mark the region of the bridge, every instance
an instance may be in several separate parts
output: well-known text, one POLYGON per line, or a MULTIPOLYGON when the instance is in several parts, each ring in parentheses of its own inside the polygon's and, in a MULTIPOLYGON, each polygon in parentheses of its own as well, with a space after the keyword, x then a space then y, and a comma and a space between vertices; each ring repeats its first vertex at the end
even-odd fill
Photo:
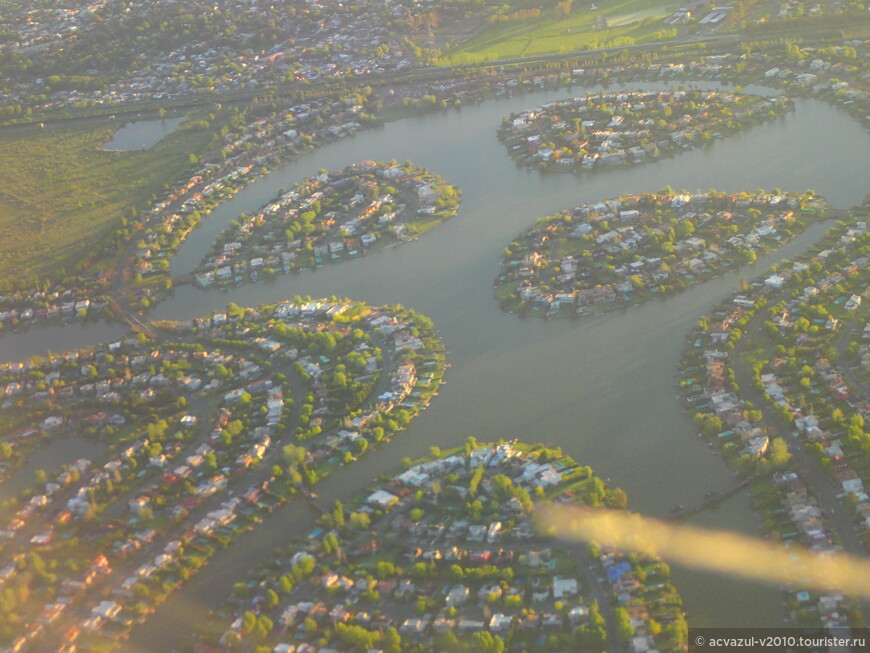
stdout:
POLYGON ((141 332, 151 339, 157 339, 159 334, 155 327, 148 321, 144 319, 132 311, 126 304, 123 304, 117 299, 110 295, 107 310, 118 320, 128 325, 132 331, 137 333, 141 332))
POLYGON ((130 326, 131 330, 138 333, 140 332, 145 334, 149 339, 157 339, 159 335, 154 327, 148 322, 131 313, 126 313, 121 316, 121 320, 129 326, 130 326))
POLYGON ((711 491, 706 494, 702 500, 688 506, 679 505, 672 508, 669 516, 664 519, 668 521, 683 519, 718 504, 737 493, 752 483, 757 478, 754 476, 750 476, 723 490, 719 491, 711 491))

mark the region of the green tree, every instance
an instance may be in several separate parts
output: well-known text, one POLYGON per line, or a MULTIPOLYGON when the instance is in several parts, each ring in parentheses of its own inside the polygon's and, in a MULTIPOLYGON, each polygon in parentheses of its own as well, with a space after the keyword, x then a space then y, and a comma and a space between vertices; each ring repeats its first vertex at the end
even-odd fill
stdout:
POLYGON ((782 469, 787 466, 792 457, 788 449, 787 442, 782 438, 777 437, 772 439, 770 447, 770 460, 771 464, 774 469, 782 469))
POLYGON ((629 641, 634 634, 634 629, 631 624, 630 616, 625 608, 620 606, 614 609, 614 624, 617 637, 624 641, 629 641))
POLYGON ((257 624, 257 620, 256 616, 253 612, 247 611, 243 613, 241 627, 241 631, 243 635, 247 635, 252 633, 257 624))
POLYGON ((391 626, 384 632, 380 647, 384 649, 384 653, 401 653, 402 649, 402 640, 400 635, 396 628, 391 626))
POLYGON ((257 619, 256 625, 254 631, 254 633, 258 640, 262 642, 266 640, 271 632, 274 624, 270 618, 266 615, 260 615, 257 619))
POLYGON ((352 512, 349 517, 349 524, 356 530, 362 530, 366 529, 370 526, 371 520, 369 514, 358 512, 352 512))
POLYGON ((332 514, 334 522, 336 526, 341 527, 345 525, 345 514, 343 505, 340 501, 336 500, 335 502, 334 509, 332 514))

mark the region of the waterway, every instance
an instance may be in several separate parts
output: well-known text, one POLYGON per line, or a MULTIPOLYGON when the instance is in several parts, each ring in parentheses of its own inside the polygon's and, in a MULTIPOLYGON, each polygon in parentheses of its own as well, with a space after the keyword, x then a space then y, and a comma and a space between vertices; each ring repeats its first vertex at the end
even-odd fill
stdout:
MULTIPOLYGON (((798 101, 795 112, 730 139, 645 166, 582 176, 544 174, 516 167, 494 135, 503 115, 571 94, 551 91, 495 100, 449 112, 400 121, 325 147, 260 179, 213 213, 182 247, 172 264, 174 273, 188 273, 205 254, 213 237, 240 213, 253 211, 280 190, 324 168, 332 170, 365 159, 410 159, 461 187, 464 199, 457 216, 416 241, 362 259, 228 291, 203 292, 185 285, 151 314, 156 319, 188 319, 223 307, 229 301, 249 306, 304 295, 340 295, 375 303, 402 303, 432 317, 450 352, 447 382, 429 408, 389 447, 336 473, 317 490, 326 501, 351 496, 378 474, 398 467, 401 457, 425 455, 432 444, 449 448, 473 434, 478 440, 518 438, 553 443, 627 491, 631 508, 648 515, 665 516, 672 505, 697 501, 707 490, 725 488, 733 476, 700 440, 675 398, 676 365, 686 332, 714 302, 732 292, 740 277, 752 277, 783 256, 794 256, 822 234, 819 227, 749 269, 711 281, 667 300, 585 320, 541 321, 501 313, 491 294, 503 247, 537 218, 580 203, 662 188, 738 190, 763 188, 814 189, 840 209, 859 203, 868 190, 855 181, 855 172, 870 168, 870 136, 845 114, 819 101, 798 101)), ((278 511, 253 536, 240 538, 134 633, 131 650, 166 651, 195 617, 218 604, 228 588, 243 572, 312 522, 306 505, 292 505, 278 511)), ((780 625, 780 596, 774 589, 675 568, 674 574, 694 626, 780 625)), ((759 534, 757 521, 744 494, 692 520, 711 527, 759 534)), ((0 354, 15 359, 49 348, 61 350, 67 332, 46 328, 43 341, 31 334, 0 340, 0 354)), ((114 327, 96 325, 93 337, 115 337, 114 327)), ((71 339, 79 346, 88 338, 74 328, 71 339)))
POLYGON ((166 119, 137 121, 128 123, 119 128, 107 142, 101 147, 105 150, 142 150, 149 149, 173 131, 183 121, 183 117, 166 119))

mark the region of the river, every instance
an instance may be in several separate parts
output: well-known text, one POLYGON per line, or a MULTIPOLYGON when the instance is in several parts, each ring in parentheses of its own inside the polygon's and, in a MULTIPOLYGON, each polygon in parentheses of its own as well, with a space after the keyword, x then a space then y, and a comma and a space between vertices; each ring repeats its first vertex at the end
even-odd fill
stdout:
MULTIPOLYGON (((870 168, 870 136, 844 113, 819 101, 801 99, 787 116, 711 146, 648 165, 582 176, 543 174, 516 167, 494 135, 503 115, 580 92, 576 89, 497 99, 452 111, 399 121, 323 148, 260 179, 218 209, 193 233, 172 262, 174 273, 188 273, 205 254, 213 237, 241 212, 251 212, 276 193, 322 168, 333 170, 364 159, 410 159, 460 186, 464 196, 458 215, 418 240, 365 258, 234 290, 203 292, 185 285, 151 314, 154 319, 189 319, 233 302, 248 306, 303 295, 339 295, 374 303, 401 303, 432 317, 450 352, 447 382, 428 410, 387 448, 335 474, 318 490, 325 501, 351 496, 379 473, 398 467, 401 457, 424 455, 432 445, 450 447, 473 435, 479 440, 511 438, 552 443, 628 492, 630 507, 647 515, 664 516, 675 503, 687 504, 730 483, 733 476, 699 439, 675 397, 676 365, 686 332, 716 301, 734 290, 738 279, 761 273, 763 266, 799 252, 822 234, 819 227, 748 269, 715 280, 671 298, 603 316, 574 321, 523 319, 502 313, 491 296, 502 248, 537 218, 581 203, 664 187, 736 191, 746 189, 816 190, 839 209, 859 203, 868 190, 855 182, 856 172, 870 168)), ((265 525, 221 553, 205 572, 172 597, 131 640, 134 650, 164 650, 201 611, 215 606, 233 581, 292 534, 311 524, 307 508, 292 505, 278 511, 265 525)), ((782 622, 777 590, 676 568, 673 573, 694 626, 776 626, 782 622)), ((743 494, 717 510, 693 517, 695 524, 759 534, 757 520, 743 494)), ((49 347, 58 352, 68 335, 57 328, 0 339, 0 355, 19 358, 49 347)), ((114 337, 115 327, 95 324, 92 337, 114 337)), ((88 337, 74 327, 68 344, 82 345, 88 337)))

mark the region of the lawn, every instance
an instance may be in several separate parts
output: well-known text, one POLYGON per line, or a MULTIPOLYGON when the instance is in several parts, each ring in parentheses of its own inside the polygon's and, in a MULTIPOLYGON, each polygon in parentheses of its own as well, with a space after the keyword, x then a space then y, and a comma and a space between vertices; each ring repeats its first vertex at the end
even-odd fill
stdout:
POLYGON ((180 127, 148 151, 103 151, 100 147, 118 127, 115 121, 104 121, 95 126, 66 126, 0 131, 0 285, 27 277, 69 273, 93 251, 95 245, 116 228, 133 207, 141 207, 191 167, 191 153, 201 154, 213 134, 202 126, 180 127))
POLYGON ((456 50, 447 54, 438 62, 443 65, 461 65, 540 55, 564 53, 580 50, 619 46, 661 40, 669 40, 677 36, 671 28, 660 21, 679 6, 658 0, 602 0, 594 12, 587 7, 575 6, 569 17, 558 19, 548 14, 535 19, 497 23, 488 26, 456 50), (607 20, 607 28, 596 29, 596 21, 600 16, 607 20))

